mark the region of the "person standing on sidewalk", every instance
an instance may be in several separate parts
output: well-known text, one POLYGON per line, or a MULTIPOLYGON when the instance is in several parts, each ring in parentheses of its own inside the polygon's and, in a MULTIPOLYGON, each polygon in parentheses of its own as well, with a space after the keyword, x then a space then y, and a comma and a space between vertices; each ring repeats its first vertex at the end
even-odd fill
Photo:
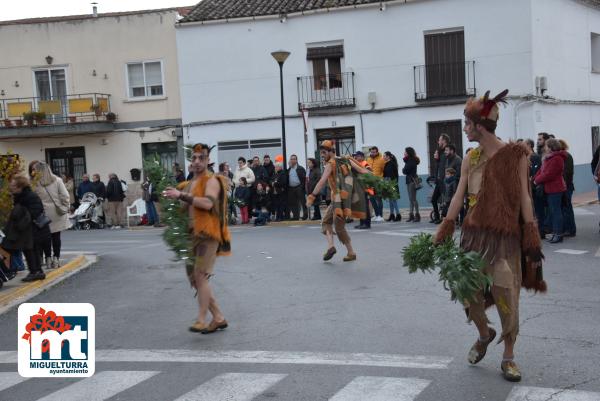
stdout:
POLYGON ((156 193, 156 186, 150 181, 149 177, 146 176, 144 183, 142 185, 142 191, 143 189, 142 198, 146 205, 146 212, 148 220, 148 225, 151 225, 155 227, 160 227, 160 219, 156 207, 155 202, 158 201, 158 197, 156 193))
MULTIPOLYGON (((317 184, 321 177, 321 172, 317 162, 315 158, 308 158, 308 166, 309 171, 306 186, 306 193, 312 193, 317 184)), ((321 198, 320 194, 316 196, 313 206, 314 213, 311 220, 321 220, 321 216, 320 207, 321 198)))
POLYGON ((432 196, 431 201, 433 208, 433 213, 432 218, 428 223, 439 224, 442 222, 440 215, 439 206, 440 200, 444 192, 444 184, 446 164, 446 158, 445 149, 450 143, 450 137, 446 134, 441 134, 438 139, 438 148, 434 153, 434 158, 436 165, 434 172, 435 182, 436 184, 432 196))
MULTIPOLYGON (((353 228, 361 230, 367 229, 371 229, 371 215, 369 203, 370 203, 369 197, 369 193, 365 190, 364 196, 365 198, 365 204, 366 206, 365 211, 366 213, 365 218, 361 219, 359 224, 353 228)), ((361 151, 357 151, 353 156, 358 164, 362 167, 370 171, 370 167, 366 161, 364 153, 361 151)))
POLYGON ((22 249, 28 265, 29 273, 22 281, 29 282, 39 280, 44 280, 46 276, 42 268, 42 255, 44 247, 46 247, 51 235, 49 225, 49 220, 44 213, 44 208, 42 202, 37 194, 31 189, 31 185, 29 179, 23 176, 16 176, 11 181, 8 188, 13 196, 14 205, 19 205, 26 209, 30 216, 30 227, 33 242, 31 249, 22 249))
POLYGON ((109 180, 106 191, 107 201, 107 214, 108 222, 113 229, 120 229, 121 227, 123 211, 123 201, 125 197, 121 182, 118 178, 116 174, 112 173, 109 176, 109 180))
POLYGON ((272 199, 272 205, 275 216, 275 221, 278 222, 285 220, 287 213, 287 173, 283 168, 283 164, 280 162, 275 162, 275 174, 272 183, 273 192, 272 199))
MULTIPOLYGON (((398 191, 398 181, 399 177, 398 170, 398 163, 396 157, 391 152, 387 151, 384 154, 385 165, 384 168, 384 180, 391 181, 394 185, 398 191)), ((388 222, 396 221, 397 222, 401 221, 401 215, 397 199, 389 199, 390 216, 389 217, 388 222)))
POLYGON ((209 334, 228 327, 228 323, 218 305, 209 281, 213 275, 216 256, 230 255, 231 251, 231 239, 227 222, 227 203, 226 182, 220 176, 210 174, 207 169, 209 162, 210 148, 204 144, 193 145, 191 158, 194 175, 193 179, 183 192, 173 188, 167 188, 163 194, 170 199, 182 201, 187 209, 189 218, 189 227, 192 237, 194 256, 192 260, 190 279, 191 284, 198 292, 199 313, 196 321, 188 330, 205 334, 209 334), (211 322, 207 324, 206 317, 209 310, 212 316, 211 322))
POLYGON ((61 232, 70 228, 71 225, 68 218, 68 213, 70 205, 70 197, 62 179, 53 174, 48 164, 44 162, 34 162, 30 167, 30 176, 35 179, 36 184, 35 191, 41 200, 44 208, 45 214, 51 221, 49 225, 51 236, 51 241, 45 243, 43 250, 45 257, 45 265, 46 269, 55 268, 60 267, 61 239, 61 232))
POLYGON ((293 220, 300 220, 300 207, 303 213, 302 220, 308 220, 308 213, 305 196, 306 196, 305 190, 306 174, 304 167, 298 164, 298 160, 296 155, 291 155, 289 162, 288 177, 288 209, 290 213, 290 218, 293 220))
POLYGON ((410 210, 408 222, 413 222, 417 223, 421 221, 421 217, 419 211, 419 207, 417 199, 417 185, 416 181, 418 176, 417 171, 417 167, 420 163, 420 160, 413 147, 406 147, 403 160, 405 164, 402 171, 405 176, 405 181, 409 198, 410 206, 410 210))
MULTIPOLYGON (((373 146, 369 149, 370 153, 370 157, 366 160, 372 172, 372 174, 383 179, 384 175, 385 160, 379 152, 378 146, 373 146)), ((370 197, 370 201, 373 207, 375 215, 372 219, 373 222, 384 222, 383 213, 383 201, 381 197, 375 194, 370 197)))
POLYGON ((575 237, 577 232, 574 213, 572 202, 572 199, 575 188, 574 187, 574 161, 572 156, 568 151, 569 147, 566 141, 562 139, 559 139, 562 148, 566 154, 566 160, 565 160, 563 177, 565 181, 567 189, 562 205, 562 209, 564 225, 563 234, 564 237, 575 237))

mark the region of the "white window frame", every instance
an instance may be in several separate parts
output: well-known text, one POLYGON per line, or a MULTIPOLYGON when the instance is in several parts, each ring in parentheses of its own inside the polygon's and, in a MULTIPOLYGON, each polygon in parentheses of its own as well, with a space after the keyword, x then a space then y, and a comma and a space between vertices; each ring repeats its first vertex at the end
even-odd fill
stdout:
POLYGON ((150 59, 146 60, 127 62, 125 65, 126 96, 127 101, 133 102, 138 101, 165 99, 167 98, 165 81, 164 66, 164 61, 161 59, 150 59), (148 95, 147 90, 146 80, 145 63, 154 63, 156 62, 160 63, 161 75, 162 95, 148 95), (134 97, 130 96, 129 71, 128 68, 129 65, 134 65, 135 64, 142 64, 143 77, 144 85, 145 96, 136 96, 134 97))

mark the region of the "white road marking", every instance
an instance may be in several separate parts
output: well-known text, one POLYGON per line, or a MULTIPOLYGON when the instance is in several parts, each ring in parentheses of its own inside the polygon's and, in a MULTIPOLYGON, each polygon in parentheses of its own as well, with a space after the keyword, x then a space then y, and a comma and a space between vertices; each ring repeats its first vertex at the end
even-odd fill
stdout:
POLYGON ((159 373, 154 371, 103 371, 89 378, 84 379, 48 395, 37 401, 53 401, 58 400, 81 401, 102 401, 112 397, 121 392, 142 382, 159 373))
MULTIPOLYGON (((100 362, 169 362, 192 363, 232 363, 255 364, 285 364, 351 366, 367 366, 413 368, 418 369, 446 369, 453 358, 434 356, 415 356, 391 354, 345 353, 265 351, 214 351, 192 350, 117 349, 113 350, 96 350, 96 360, 100 362)), ((16 363, 16 352, 13 356, 14 360, 7 362, 0 352, 0 362, 4 363, 16 363)))
POLYGON ((595 257, 600 257, 600 247, 599 247, 595 254, 595 257))
POLYGON ((430 381, 414 378, 371 377, 365 376, 356 378, 331 398, 330 401, 362 401, 366 400, 373 401, 412 401, 429 385, 430 381))
POLYGON ((596 214, 595 213, 586 209, 582 208, 579 207, 578 209, 577 207, 573 209, 574 215, 579 216, 592 215, 596 214))
POLYGON ((412 237, 416 235, 415 233, 398 232, 394 231, 376 231, 372 233, 374 234, 381 235, 393 236, 412 237))
POLYGON ((0 392, 15 385, 30 379, 28 378, 21 377, 18 373, 14 372, 0 372, 0 392))
POLYGON ((434 233, 438 230, 434 229, 402 229, 398 231, 405 232, 414 233, 418 234, 423 233, 434 233))
POLYGON ((600 400, 600 393, 592 392, 546 388, 519 386, 513 388, 506 401, 544 401, 548 400, 557 401, 596 401, 600 400))
POLYGON ((560 249, 553 252, 558 253, 574 255, 580 255, 588 253, 588 251, 581 250, 567 249, 560 249))
POLYGON ((215 401, 219 400, 236 401, 249 401, 262 393, 286 377, 286 374, 267 374, 245 373, 226 373, 220 375, 197 387, 193 390, 176 399, 175 401, 215 401))

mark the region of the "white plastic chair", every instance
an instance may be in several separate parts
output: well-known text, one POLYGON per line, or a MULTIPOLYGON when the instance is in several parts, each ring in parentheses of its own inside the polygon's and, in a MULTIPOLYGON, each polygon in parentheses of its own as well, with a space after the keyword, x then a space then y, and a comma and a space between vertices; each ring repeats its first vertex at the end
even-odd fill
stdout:
POLYGON ((146 203, 143 199, 139 198, 132 203, 132 205, 127 207, 127 224, 129 228, 130 226, 130 217, 138 217, 141 219, 144 214, 146 214, 146 203))

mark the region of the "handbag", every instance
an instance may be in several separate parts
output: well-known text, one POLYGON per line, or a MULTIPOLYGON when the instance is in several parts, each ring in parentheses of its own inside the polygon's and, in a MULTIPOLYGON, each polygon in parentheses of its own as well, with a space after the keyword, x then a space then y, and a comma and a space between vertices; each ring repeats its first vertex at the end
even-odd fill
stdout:
POLYGON ((422 182, 422 178, 418 176, 416 176, 412 177, 412 179, 416 190, 422 189, 423 185, 422 182))
POLYGON ((51 220, 49 219, 45 213, 41 213, 38 217, 33 220, 33 223, 40 229, 41 229, 50 224, 51 220))
POLYGON ((57 205, 53 198, 50 194, 47 188, 48 187, 44 187, 48 195, 55 207, 55 210, 58 215, 61 216, 67 213, 67 210, 63 210, 62 208, 57 205))

